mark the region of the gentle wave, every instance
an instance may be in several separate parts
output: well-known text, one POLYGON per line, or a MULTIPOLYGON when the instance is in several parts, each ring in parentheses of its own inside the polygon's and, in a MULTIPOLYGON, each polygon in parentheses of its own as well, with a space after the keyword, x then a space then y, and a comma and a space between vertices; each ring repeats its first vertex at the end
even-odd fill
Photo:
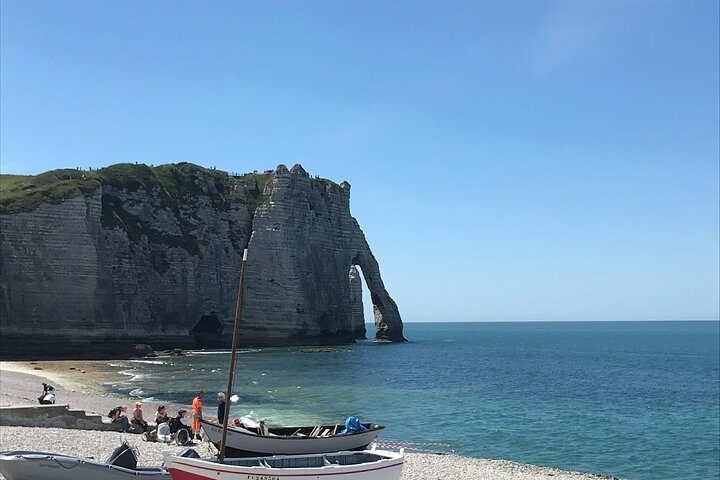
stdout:
POLYGON ((146 394, 143 390, 139 388, 135 388, 129 392, 129 395, 132 397, 142 397, 146 395, 146 394))
MULTIPOLYGON (((209 350, 211 351, 203 350, 186 350, 183 356, 208 356, 225 355, 229 355, 232 353, 231 350, 209 350)), ((240 349, 236 351, 236 354, 245 354, 262 352, 264 349, 250 348, 240 349)))

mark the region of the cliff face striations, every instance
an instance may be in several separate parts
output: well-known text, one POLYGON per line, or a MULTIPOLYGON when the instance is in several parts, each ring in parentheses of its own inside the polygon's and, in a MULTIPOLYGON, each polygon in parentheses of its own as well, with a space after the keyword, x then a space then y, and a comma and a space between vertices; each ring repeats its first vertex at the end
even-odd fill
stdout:
POLYGON ((135 343, 151 344, 156 349, 176 347, 226 347, 230 343, 242 252, 247 247, 249 251, 239 343, 248 346, 343 343, 365 337, 360 281, 356 265, 362 271, 374 305, 377 340, 404 341, 399 311, 384 287, 377 264, 358 225, 349 210, 349 185, 311 177, 299 166, 237 177, 185 163, 151 168, 141 165, 118 165, 94 172, 63 170, 32 177, 5 178, 0 205, 0 351, 2 358, 42 356, 97 357, 128 355, 135 343))

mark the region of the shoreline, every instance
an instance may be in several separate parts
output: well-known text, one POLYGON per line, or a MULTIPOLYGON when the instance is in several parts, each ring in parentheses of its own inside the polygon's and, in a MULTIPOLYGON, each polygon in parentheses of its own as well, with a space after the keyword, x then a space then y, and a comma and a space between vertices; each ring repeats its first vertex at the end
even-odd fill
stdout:
POLYGON ((55 386, 57 397, 56 404, 69 404, 71 408, 78 408, 90 413, 100 414, 104 419, 110 410, 120 405, 127 405, 130 413, 133 409, 136 401, 141 401, 145 420, 152 423, 158 406, 162 404, 168 408, 169 414, 174 415, 180 407, 190 411, 190 405, 138 399, 129 395, 125 396, 110 392, 101 386, 110 380, 115 373, 107 361, 74 361, 64 360, 58 361, 9 362, 0 361, 0 406, 14 406, 37 405, 37 397, 41 393, 43 381, 55 386))
MULTIPOLYGON (((71 408, 77 408, 106 417, 108 411, 118 405, 128 405, 130 411, 137 398, 106 393, 100 385, 108 381, 109 361, 64 361, 11 362, 0 361, 0 406, 36 405, 44 382, 54 384, 58 394, 58 404, 69 404, 71 408)), ((143 441, 140 435, 96 431, 35 427, 18 427, 0 426, 0 449, 4 451, 13 450, 34 450, 105 459, 123 438, 139 450, 140 464, 150 466, 161 465, 163 450, 179 451, 181 447, 143 441)), ((504 479, 535 480, 608 480, 614 477, 569 471, 508 461, 446 455, 407 453, 401 480, 453 479, 474 480, 499 480, 504 479)), ((152 423, 156 408, 161 403, 143 400, 144 418, 152 423)), ((213 454, 214 447, 208 442, 198 442, 196 449, 203 455, 213 454)), ((180 408, 189 409, 189 405, 163 403, 168 408, 171 415, 180 408)))

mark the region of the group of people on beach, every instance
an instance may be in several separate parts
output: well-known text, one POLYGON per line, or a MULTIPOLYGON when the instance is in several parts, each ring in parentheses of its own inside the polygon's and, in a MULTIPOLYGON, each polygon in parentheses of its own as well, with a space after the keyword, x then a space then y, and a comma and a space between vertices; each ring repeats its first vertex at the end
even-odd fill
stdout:
MULTIPOLYGON (((203 403, 204 391, 199 391, 192 400, 192 424, 185 418, 186 410, 180 409, 176 417, 169 418, 165 405, 159 405, 155 417, 155 430, 157 438, 167 435, 175 434, 180 430, 186 430, 189 439, 202 440, 201 430, 202 432, 201 422, 203 415, 203 403)), ((108 415, 112 423, 117 425, 126 433, 146 433, 150 431, 150 425, 143 417, 142 402, 137 401, 130 419, 127 415, 128 405, 121 405, 111 409, 108 415)), ((38 397, 39 404, 56 404, 56 392, 54 387, 46 383, 42 383, 44 392, 38 397)), ((218 422, 222 424, 227 420, 227 409, 226 398, 224 392, 218 392, 217 397, 218 404, 217 413, 218 422)))
MULTIPOLYGON (((128 406, 121 405, 112 409, 108 414, 112 423, 118 425, 124 433, 145 433, 150 431, 152 427, 144 418, 142 407, 142 402, 137 401, 131 419, 127 415, 128 406)), ((183 409, 179 410, 176 417, 169 417, 167 409, 164 405, 159 405, 156 412, 154 421, 156 430, 160 429, 163 424, 169 428, 168 434, 173 434, 182 429, 186 430, 189 437, 190 431, 188 421, 185 417, 187 411, 183 409)))
MULTIPOLYGON (((193 439, 202 440, 202 433, 201 421, 203 417, 203 401, 204 391, 199 391, 192 400, 192 424, 185 418, 186 410, 179 409, 176 417, 170 418, 164 405, 159 405, 156 412, 154 422, 156 427, 151 431, 151 427, 144 417, 141 401, 137 401, 130 419, 127 414, 128 409, 127 405, 120 405, 110 410, 108 416, 113 424, 118 425, 124 433, 152 434, 145 436, 147 440, 154 440, 167 441, 182 430, 186 431, 179 436, 186 436, 188 441, 193 439)), ((56 404, 56 392, 54 387, 43 382, 43 392, 38 398, 39 404, 56 404)), ((227 410, 225 394, 220 391, 217 396, 218 403, 217 416, 219 422, 224 423, 227 419, 227 410)))
MULTIPOLYGON (((176 417, 170 418, 164 405, 159 406, 155 415, 155 426, 153 430, 143 416, 142 402, 136 402, 130 419, 127 415, 128 406, 122 405, 114 408, 108 414, 112 423, 120 426, 123 432, 144 433, 146 440, 157 441, 168 441, 182 430, 181 437, 187 436, 188 441, 195 439, 202 440, 202 433, 201 421, 203 417, 203 403, 204 391, 199 391, 192 400, 192 424, 185 416, 186 410, 180 409, 176 417)), ((220 392, 217 397, 218 403, 218 421, 223 424, 227 418, 226 398, 224 393, 220 392)))

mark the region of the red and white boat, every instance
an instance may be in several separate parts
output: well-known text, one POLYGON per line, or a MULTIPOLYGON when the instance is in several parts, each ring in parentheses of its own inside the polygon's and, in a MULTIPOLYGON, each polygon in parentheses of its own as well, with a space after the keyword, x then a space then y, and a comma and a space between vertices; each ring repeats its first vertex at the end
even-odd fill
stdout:
POLYGON ((228 458, 221 463, 215 458, 194 458, 165 453, 165 466, 173 480, 256 480, 261 479, 284 480, 296 480, 306 478, 326 480, 400 480, 404 459, 404 453, 373 449, 362 451, 347 451, 331 453, 299 455, 283 455, 260 457, 228 458))

